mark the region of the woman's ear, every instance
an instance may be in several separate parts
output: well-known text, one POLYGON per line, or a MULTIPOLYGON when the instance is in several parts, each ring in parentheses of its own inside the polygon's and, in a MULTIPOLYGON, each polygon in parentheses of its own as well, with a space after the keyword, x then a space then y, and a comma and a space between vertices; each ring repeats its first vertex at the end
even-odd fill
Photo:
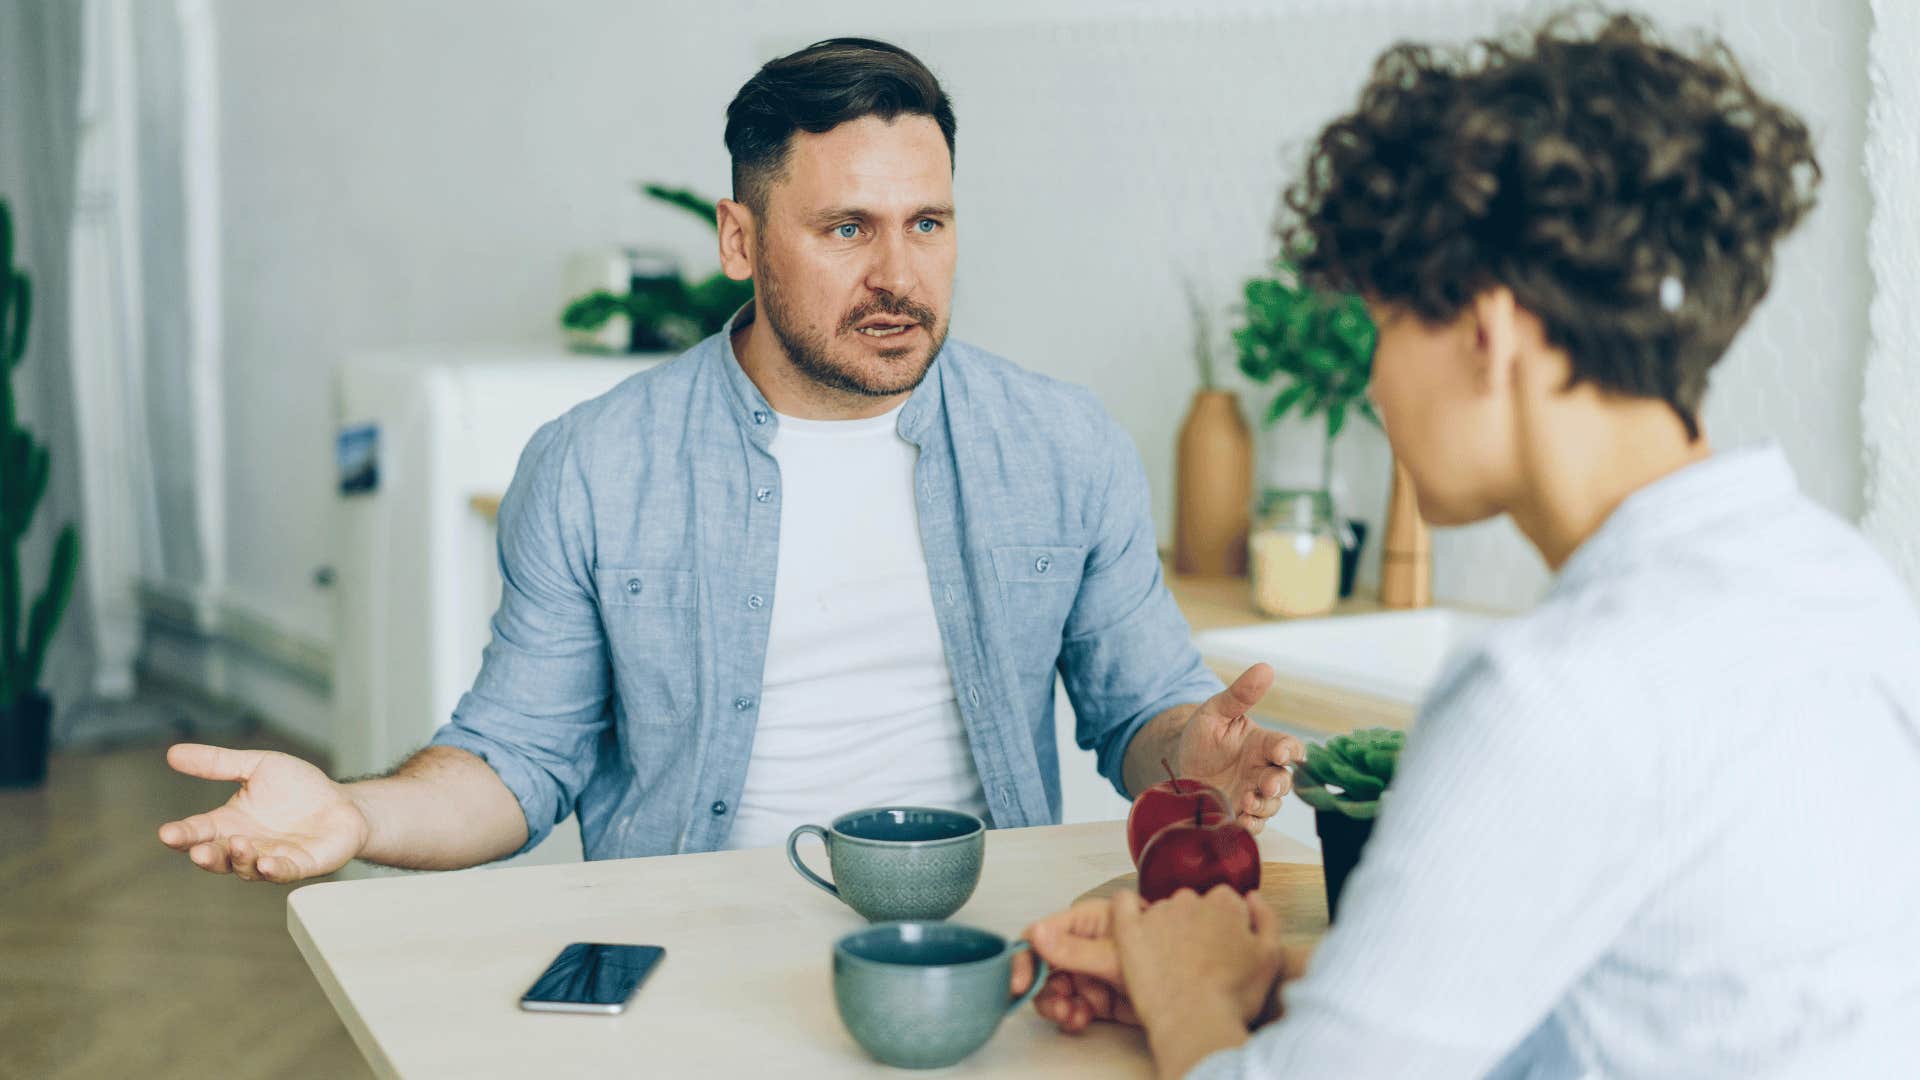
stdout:
POLYGON ((1511 290, 1504 286, 1493 286, 1475 295, 1467 310, 1471 323, 1471 346, 1476 388, 1486 394, 1505 390, 1513 384, 1520 352, 1519 310, 1511 290))
POLYGON ((719 253, 722 271, 732 280, 743 281, 753 278, 755 269, 752 256, 755 249, 754 230, 759 226, 752 212, 746 205, 730 199, 722 199, 716 205, 716 224, 718 232, 719 253))

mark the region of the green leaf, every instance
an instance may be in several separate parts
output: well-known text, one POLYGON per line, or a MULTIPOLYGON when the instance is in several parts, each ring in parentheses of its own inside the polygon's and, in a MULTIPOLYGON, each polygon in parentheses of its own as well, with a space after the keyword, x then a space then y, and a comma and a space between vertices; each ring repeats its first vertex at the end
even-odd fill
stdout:
POLYGON ((1354 798, 1365 799, 1377 797, 1384 788, 1384 784, 1331 751, 1324 757, 1321 768, 1325 771, 1321 775, 1326 784, 1342 788, 1346 794, 1354 798))
POLYGON ((1381 803, 1379 799, 1362 801, 1348 802, 1341 803, 1337 808, 1347 816, 1356 820, 1376 820, 1381 803))
POLYGON ((627 296, 600 290, 579 298, 570 303, 562 313, 561 322, 566 329, 589 332, 597 331, 616 315, 625 313, 627 309, 627 296))
POLYGON ((1327 438, 1329 442, 1337 438, 1345 424, 1347 405, 1343 402, 1339 402, 1330 406, 1328 410, 1327 438))
POLYGON ((1297 795, 1310 806, 1318 810, 1333 812, 1343 812, 1337 797, 1324 787, 1317 784, 1296 784, 1294 789, 1297 795))
POLYGON ((641 185, 643 193, 655 199, 680 208, 702 219, 718 232, 717 203, 688 189, 677 189, 651 183, 641 185))
POLYGON ((63 527, 56 541, 47 585, 31 606, 26 647, 23 657, 20 677, 12 686, 16 694, 29 692, 37 688, 47 649, 64 615, 71 597, 80 552, 78 537, 73 525, 69 523, 63 527))
POLYGON ((1306 384, 1296 382, 1280 392, 1273 400, 1264 418, 1264 424, 1270 426, 1281 420, 1305 396, 1309 389, 1306 384))
POLYGON ((13 272, 12 277, 12 288, 4 330, 6 336, 0 339, 0 359, 6 368, 16 366, 23 358, 25 353, 32 309, 33 294, 31 281, 22 272, 13 272))

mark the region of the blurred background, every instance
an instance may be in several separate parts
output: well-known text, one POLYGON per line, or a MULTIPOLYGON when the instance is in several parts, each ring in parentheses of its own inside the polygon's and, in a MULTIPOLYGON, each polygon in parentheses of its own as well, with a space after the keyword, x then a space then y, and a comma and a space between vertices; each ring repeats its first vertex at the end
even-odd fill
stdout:
MULTIPOLYGON (((736 89, 764 60, 831 35, 875 36, 907 46, 937 72, 956 104, 960 256, 953 334, 1032 369, 1091 387, 1135 440, 1152 480, 1162 542, 1174 543, 1176 443, 1208 358, 1254 434, 1256 490, 1320 484, 1325 417, 1261 421, 1284 382, 1254 382, 1238 366, 1248 282, 1275 275, 1272 220, 1307 136, 1351 103, 1375 54, 1397 39, 1465 40, 1537 6, 1479 0, 985 1, 935 8, 875 2, 382 0, 0 0, 0 194, 12 209, 12 265, 32 280, 32 326, 12 382, 16 412, 47 450, 47 490, 19 543, 22 608, 61 574, 58 529, 72 521, 80 541, 71 597, 38 679, 52 702, 50 779, 0 792, 0 1075, 346 1075, 362 1066, 284 935, 283 890, 202 876, 152 837, 160 820, 221 802, 227 791, 166 776, 159 749, 179 736, 292 749, 348 775, 383 770, 425 741, 474 673, 498 591, 490 516, 525 439, 542 422, 671 353, 676 324, 633 327, 617 298, 663 280, 702 281, 717 268, 712 229, 645 183, 715 199, 729 191, 722 112, 736 89), (228 996, 194 1001, 181 987, 216 982, 228 996), (253 1032, 265 1045, 230 1059, 253 1032)), ((1811 122, 1826 175, 1818 210, 1781 251, 1772 294, 1718 371, 1706 426, 1722 448, 1778 439, 1810 495, 1866 532, 1920 584, 1920 400, 1917 245, 1920 16, 1903 0, 1663 0, 1660 24, 1722 33, 1759 84, 1811 122)), ((1435 599, 1494 611, 1524 608, 1548 583, 1546 568, 1504 522, 1434 537, 1435 599)), ((1341 514, 1380 527, 1392 464, 1378 428, 1352 422, 1335 439, 1331 489, 1341 514)), ((1379 543, 1359 548, 1358 590, 1378 582, 1379 543)), ((1068 817, 1111 813, 1093 792, 1068 817)))

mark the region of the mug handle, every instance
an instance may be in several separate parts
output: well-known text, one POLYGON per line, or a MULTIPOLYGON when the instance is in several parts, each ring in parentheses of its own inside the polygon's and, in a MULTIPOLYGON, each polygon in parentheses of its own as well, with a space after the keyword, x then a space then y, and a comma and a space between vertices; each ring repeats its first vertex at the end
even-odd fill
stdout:
POLYGON ((804 864, 798 853, 797 844, 802 836, 810 833, 818 837, 825 849, 828 844, 828 835, 825 829, 813 824, 804 824, 796 828, 790 833, 787 843, 787 854, 790 863, 801 876, 837 899, 841 899, 839 891, 833 883, 822 878, 804 864))
POLYGON ((1009 948, 1009 956, 1020 951, 1030 951, 1035 967, 1033 981, 1028 990, 1010 1003, 1005 1014, 1009 1016, 1031 1002, 1050 975, 1050 966, 1038 953, 1031 952, 1031 943, 1022 937, 1012 942, 1009 948))

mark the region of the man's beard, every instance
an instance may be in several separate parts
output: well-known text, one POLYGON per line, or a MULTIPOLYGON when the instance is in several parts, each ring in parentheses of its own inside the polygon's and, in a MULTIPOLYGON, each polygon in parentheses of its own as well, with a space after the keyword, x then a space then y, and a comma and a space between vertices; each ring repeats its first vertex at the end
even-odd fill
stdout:
POLYGON ((946 340, 947 328, 929 307, 882 293, 847 314, 838 327, 839 334, 854 333, 861 322, 881 314, 912 319, 925 330, 929 343, 923 354, 914 360, 914 346, 879 350, 875 355, 893 363, 884 372, 870 373, 853 364, 837 361, 832 354, 832 340, 826 335, 802 327, 787 308, 773 275, 765 274, 757 281, 759 316, 765 320, 796 369, 823 387, 867 397, 889 397, 910 392, 923 381, 946 340))

